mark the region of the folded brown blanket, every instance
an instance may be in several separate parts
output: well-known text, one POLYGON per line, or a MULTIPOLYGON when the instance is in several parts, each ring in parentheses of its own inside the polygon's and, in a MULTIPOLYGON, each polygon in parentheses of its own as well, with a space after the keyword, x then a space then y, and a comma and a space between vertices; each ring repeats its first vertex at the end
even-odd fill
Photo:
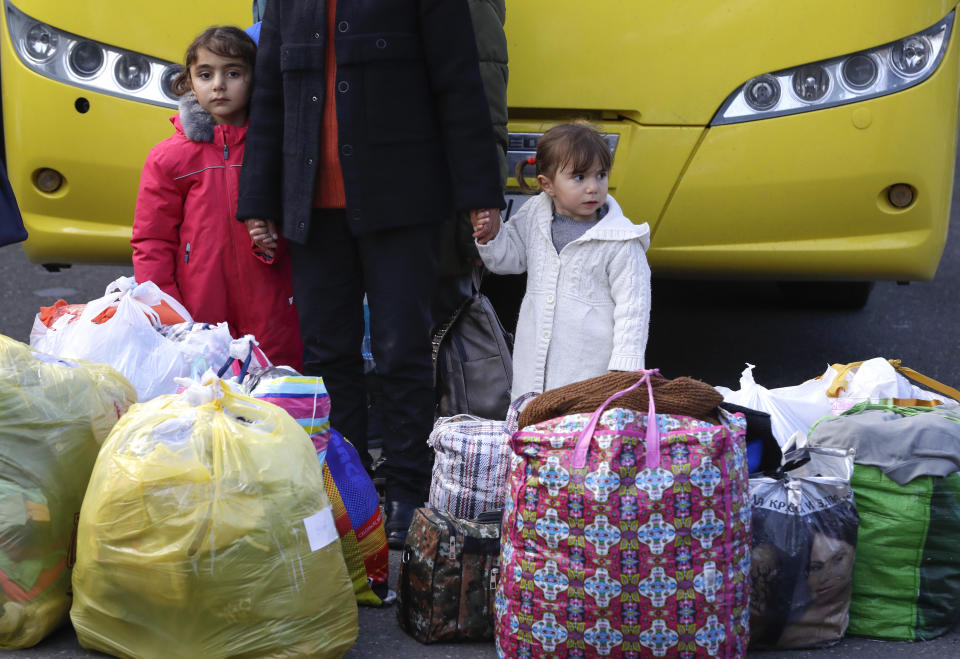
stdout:
MULTIPOLYGON (((579 413, 592 413, 610 396, 636 383, 643 375, 637 372, 613 372, 608 374, 577 382, 545 392, 531 400, 519 415, 519 428, 564 415, 579 413)), ((723 399, 722 395, 707 383, 685 376, 669 379, 653 375, 651 379, 656 412, 687 416, 718 423, 716 409, 723 399)), ((613 401, 609 406, 644 411, 648 410, 649 392, 645 384, 613 401)))

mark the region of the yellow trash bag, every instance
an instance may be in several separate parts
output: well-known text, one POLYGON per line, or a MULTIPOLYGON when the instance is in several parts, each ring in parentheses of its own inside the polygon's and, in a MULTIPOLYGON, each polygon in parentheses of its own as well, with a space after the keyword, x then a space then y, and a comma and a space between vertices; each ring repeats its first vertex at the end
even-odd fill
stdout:
POLYGON ((73 540, 81 503, 101 444, 122 413, 137 400, 133 386, 110 366, 88 362, 68 361, 34 352, 29 346, 0 335, 0 648, 17 649, 33 646, 67 620, 73 540))
POLYGON ((311 441, 293 418, 276 406, 246 396, 209 372, 180 394, 161 396, 130 409, 107 439, 96 462, 79 521, 76 563, 73 574, 74 601, 71 616, 81 646, 122 657, 340 657, 354 644, 358 631, 358 612, 323 482, 322 471, 311 441))

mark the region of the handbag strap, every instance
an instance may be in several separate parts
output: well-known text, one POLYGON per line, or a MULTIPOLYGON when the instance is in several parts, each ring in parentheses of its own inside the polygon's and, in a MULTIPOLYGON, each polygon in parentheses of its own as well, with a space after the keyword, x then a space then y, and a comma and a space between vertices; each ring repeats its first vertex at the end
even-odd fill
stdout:
POLYGON ((581 469, 586 466, 588 450, 597 425, 602 414, 610 403, 620 397, 640 387, 643 383, 647 384, 649 398, 646 435, 645 442, 646 458, 645 462, 648 468, 655 468, 659 466, 660 458, 660 440, 656 417, 654 397, 650 377, 655 374, 659 375, 659 369, 644 369, 637 372, 643 374, 641 378, 631 386, 612 395, 593 413, 587 425, 581 433, 576 444, 573 456, 572 465, 574 469, 581 469))
POLYGON ((466 298, 448 319, 434 332, 431 342, 432 344, 432 357, 434 388, 438 383, 437 363, 440 349, 449 332, 453 327, 461 314, 465 309, 473 300, 473 296, 466 298))

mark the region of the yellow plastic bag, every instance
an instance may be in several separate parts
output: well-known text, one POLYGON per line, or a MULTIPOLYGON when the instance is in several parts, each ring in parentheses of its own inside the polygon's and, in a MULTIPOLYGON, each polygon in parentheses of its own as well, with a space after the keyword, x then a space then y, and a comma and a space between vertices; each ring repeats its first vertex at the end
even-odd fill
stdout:
POLYGON ((135 390, 126 379, 109 366, 87 362, 66 361, 36 353, 26 345, 0 335, 0 648, 17 649, 33 646, 66 620, 70 604, 69 594, 71 554, 76 521, 99 448, 120 415, 137 400, 135 390))
POLYGON ((82 646, 122 657, 340 657, 354 644, 358 631, 357 609, 313 444, 294 419, 280 408, 242 395, 208 372, 201 384, 194 384, 181 394, 162 396, 132 408, 113 429, 97 460, 80 516, 71 618, 82 646))

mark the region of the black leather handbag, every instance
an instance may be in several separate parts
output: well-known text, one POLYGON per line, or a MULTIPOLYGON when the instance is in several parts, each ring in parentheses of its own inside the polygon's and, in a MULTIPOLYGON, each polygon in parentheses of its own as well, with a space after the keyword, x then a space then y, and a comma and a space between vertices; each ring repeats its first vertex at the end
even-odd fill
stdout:
POLYGON ((489 299, 479 292, 481 271, 476 269, 473 276, 473 293, 435 334, 433 340, 434 369, 437 400, 437 416, 444 417, 466 414, 488 419, 504 419, 511 401, 513 336, 505 331, 489 299))

